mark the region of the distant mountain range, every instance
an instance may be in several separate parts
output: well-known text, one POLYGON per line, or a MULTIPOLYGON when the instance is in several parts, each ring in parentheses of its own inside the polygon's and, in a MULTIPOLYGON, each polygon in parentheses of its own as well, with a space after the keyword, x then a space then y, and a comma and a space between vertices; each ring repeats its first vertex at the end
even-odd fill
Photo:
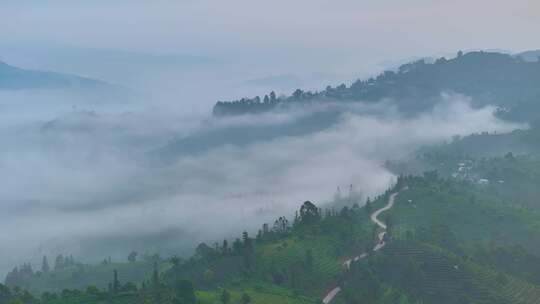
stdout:
POLYGON ((188 77, 186 75, 203 68, 212 68, 223 63, 207 57, 182 53, 150 53, 112 49, 91 48, 43 42, 35 43, 28 42, 24 43, 0 42, 0 61, 4 61, 12 65, 37 70, 44 70, 76 75, 79 75, 137 89, 137 91, 153 89, 157 86, 161 89, 168 89, 162 87, 164 79, 179 82, 181 77, 188 77))
POLYGON ((115 91, 121 91, 123 88, 99 80, 68 74, 59 73, 48 71, 30 70, 12 66, 3 62, 0 62, 0 90, 35 90, 39 89, 43 90, 62 89, 95 89, 115 91))

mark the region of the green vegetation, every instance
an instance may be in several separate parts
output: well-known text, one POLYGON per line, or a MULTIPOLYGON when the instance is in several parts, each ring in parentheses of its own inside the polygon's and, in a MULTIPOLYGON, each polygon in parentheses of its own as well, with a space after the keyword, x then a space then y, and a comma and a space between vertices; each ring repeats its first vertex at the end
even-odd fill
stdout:
POLYGON ((450 143, 432 147, 424 147, 418 153, 417 157, 414 161, 387 163, 389 168, 400 174, 415 174, 419 171, 436 170, 440 177, 468 183, 476 186, 475 191, 487 196, 492 195, 504 200, 505 204, 519 206, 529 210, 539 210, 538 198, 540 194, 540 190, 537 186, 540 182, 540 131, 538 127, 526 130, 519 130, 506 134, 475 134, 461 138, 457 137, 450 143))
POLYGON ((252 303, 271 304, 275 303, 296 304, 310 304, 315 303, 315 299, 308 297, 299 295, 287 288, 263 282, 255 282, 251 281, 242 281, 233 283, 225 289, 212 291, 200 291, 196 293, 199 300, 202 304, 222 303, 222 299, 223 291, 226 290, 230 295, 229 303, 252 303))
POLYGON ((540 210, 535 199, 540 194, 536 188, 540 174, 540 161, 536 154, 521 155, 510 153, 491 158, 456 153, 451 147, 462 144, 464 139, 456 139, 453 143, 425 150, 415 161, 432 170, 419 175, 403 175, 398 178, 396 185, 380 196, 366 202, 365 206, 348 206, 340 199, 325 210, 306 200, 292 219, 280 217, 271 224, 264 224, 254 237, 243 231, 238 237, 209 245, 202 242, 188 260, 174 256, 164 261, 158 256, 140 256, 132 251, 123 263, 113 263, 107 259, 97 266, 78 263, 72 256, 58 256, 52 261, 44 256, 40 271, 34 271, 29 263, 18 267, 7 276, 5 285, 0 285, 0 303, 70 304, 75 303, 142 303, 147 304, 212 303, 319 303, 329 290, 339 285, 341 291, 332 303, 415 304, 421 303, 444 304, 502 304, 511 303, 536 304, 540 295, 540 210), (372 249, 381 230, 369 219, 372 213, 387 205, 391 194, 399 191, 394 206, 378 216, 387 226, 384 239, 387 245, 376 253, 372 249), (369 253, 351 262, 350 267, 344 267, 342 263, 363 253, 369 253))
POLYGON ((537 213, 524 211, 467 183, 441 179, 432 172, 422 177, 407 177, 402 180, 410 188, 401 192, 394 207, 385 215, 388 226, 389 244, 380 254, 370 256, 365 260, 353 263, 344 283, 344 292, 341 300, 347 303, 397 303, 537 303, 540 293, 538 282, 539 270, 537 266, 526 267, 538 263, 538 222, 540 218, 537 213), (388 301, 389 293, 392 300, 388 301))
POLYGON ((505 118, 526 121, 538 120, 540 89, 537 85, 540 81, 539 62, 524 61, 521 58, 499 53, 481 52, 472 52, 465 54, 460 52, 456 58, 451 59, 441 58, 432 63, 427 63, 423 60, 403 65, 395 71, 386 71, 375 78, 364 80, 358 80, 347 87, 344 83, 334 88, 330 86, 320 92, 311 92, 298 89, 287 97, 277 97, 273 91, 269 96, 249 98, 228 102, 217 102, 214 108, 214 115, 228 115, 263 112, 272 109, 300 103, 327 102, 377 102, 383 99, 399 101, 395 103, 404 113, 416 113, 431 107, 439 100, 442 92, 456 92, 470 97, 475 106, 492 105, 501 107, 500 116, 505 118))
POLYGON ((89 286, 95 286, 100 289, 107 289, 112 273, 116 270, 120 274, 123 281, 136 283, 139 284, 149 279, 153 269, 154 262, 159 262, 161 272, 170 267, 169 263, 161 260, 158 256, 143 255, 139 261, 125 262, 113 262, 107 259, 96 265, 92 265, 75 262, 72 257, 65 257, 66 263, 64 263, 62 255, 58 255, 51 267, 46 256, 44 256, 41 269, 34 272, 29 264, 14 268, 6 277, 6 284, 10 286, 18 286, 27 290, 35 294, 41 294, 45 292, 60 292, 65 289, 77 289, 82 290, 89 286))
MULTIPOLYGON (((197 299, 203 303, 239 301, 259 303, 269 303, 276 301, 287 303, 313 303, 322 297, 327 289, 341 279, 342 269, 341 261, 371 246, 373 235, 368 212, 356 205, 351 208, 345 207, 338 212, 332 209, 321 210, 311 202, 305 202, 291 223, 284 216, 276 220, 272 226, 264 224, 254 239, 246 232, 229 244, 228 239, 211 247, 203 243, 197 247, 195 255, 186 261, 173 256, 166 264, 156 257, 153 264, 148 261, 137 262, 133 254, 129 254, 129 263, 112 263, 106 260, 100 265, 90 266, 74 263, 45 272, 33 272, 25 267, 28 275, 21 276, 19 270, 9 275, 7 282, 10 287, 20 286, 41 295, 39 303, 100 303, 104 301, 115 303, 131 302, 172 303, 183 294, 193 291, 197 299), (86 288, 74 286, 85 282, 90 282, 86 288), (73 273, 79 273, 80 277, 70 282, 70 278, 74 278, 73 273), (135 269, 145 276, 129 273, 135 269), (62 291, 54 290, 52 286, 62 286, 62 291), (102 272, 107 274, 106 278, 101 277, 102 272)), ((48 268, 48 262, 44 257, 43 268, 48 268)), ((18 292, 11 295, 20 298, 18 292)))
POLYGON ((426 178, 412 178, 410 182, 413 186, 408 190, 403 192, 399 197, 396 205, 388 214, 392 219, 395 233, 404 235, 409 231, 415 231, 421 233, 421 229, 428 231, 448 230, 453 232, 460 240, 465 241, 467 245, 478 243, 485 244, 492 242, 503 245, 513 245, 518 244, 538 252, 540 241, 537 232, 539 221, 538 214, 512 205, 492 195, 476 190, 474 186, 449 180, 430 180, 426 178))

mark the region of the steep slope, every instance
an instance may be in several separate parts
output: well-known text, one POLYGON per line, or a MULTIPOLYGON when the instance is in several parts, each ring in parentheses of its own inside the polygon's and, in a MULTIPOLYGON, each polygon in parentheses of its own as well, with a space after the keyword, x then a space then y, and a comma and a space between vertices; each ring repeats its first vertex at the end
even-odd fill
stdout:
POLYGON ((381 101, 393 102, 402 112, 413 114, 431 107, 440 99, 441 94, 451 92, 465 95, 471 97, 473 105, 480 106, 491 104, 504 108, 505 117, 513 119, 530 121, 538 116, 539 105, 540 89, 537 85, 540 81, 540 62, 529 62, 507 54, 491 52, 471 52, 466 54, 459 53, 457 57, 452 59, 441 58, 432 63, 427 63, 422 60, 400 66, 397 71, 386 71, 375 78, 356 81, 349 86, 343 84, 334 88, 330 86, 319 92, 305 92, 299 89, 288 97, 276 97, 274 93, 267 97, 244 98, 240 100, 218 102, 214 107, 214 115, 230 115, 262 112, 296 103, 329 102, 358 102, 373 103, 381 101))

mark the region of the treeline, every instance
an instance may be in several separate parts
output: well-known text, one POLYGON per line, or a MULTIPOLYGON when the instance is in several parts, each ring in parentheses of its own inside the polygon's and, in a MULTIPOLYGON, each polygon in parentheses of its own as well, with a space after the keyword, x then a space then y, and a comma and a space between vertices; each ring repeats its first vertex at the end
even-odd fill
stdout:
POLYGON ((171 284, 167 284, 161 279, 156 262, 150 281, 143 282, 140 286, 131 282, 122 283, 120 280, 120 275, 117 270, 113 271, 111 279, 106 290, 100 289, 95 286, 88 286, 85 290, 71 289, 65 289, 58 293, 50 292, 45 292, 38 297, 31 294, 18 286, 11 287, 0 284, 0 304, 33 304, 66 303, 114 303, 118 302, 123 303, 127 302, 132 303, 180 304, 193 304, 197 303, 197 299, 195 295, 195 290, 192 283, 186 280, 178 280, 171 284))
MULTIPOLYGON (((48 260, 47 256, 43 256, 41 268, 40 270, 34 271, 31 263, 25 263, 22 265, 14 267, 14 269, 7 274, 5 280, 5 284, 9 286, 24 286, 29 279, 33 276, 41 276, 47 274, 51 271, 48 260)), ((66 268, 73 267, 78 265, 72 255, 66 256, 60 254, 55 257, 54 263, 54 271, 62 270, 66 268)))
POLYGON ((316 102, 341 102, 346 101, 377 102, 382 100, 395 101, 399 109, 406 113, 415 113, 429 108, 439 101, 442 93, 453 92, 470 96, 474 105, 480 106, 490 104, 500 106, 502 110, 498 114, 506 118, 532 121, 537 119, 540 106, 537 101, 540 94, 540 88, 536 85, 540 80, 540 62, 527 62, 518 57, 514 57, 506 54, 483 52, 472 52, 464 54, 460 51, 455 59, 440 58, 431 63, 421 60, 402 65, 394 71, 385 71, 376 77, 365 80, 356 80, 349 86, 342 84, 335 87, 327 86, 325 90, 314 92, 297 89, 289 96, 276 97, 274 91, 269 96, 248 98, 230 101, 220 101, 215 104, 213 111, 215 115, 232 115, 264 112, 278 107, 297 103, 316 102))
MULTIPOLYGON (((342 268, 337 260, 345 255, 371 249, 377 236, 376 227, 369 219, 374 204, 381 205, 396 188, 393 188, 372 200, 368 198, 363 208, 357 203, 339 209, 329 208, 321 209, 310 201, 304 202, 291 220, 283 215, 271 223, 264 223, 253 238, 245 231, 231 242, 227 238, 220 243, 216 242, 212 246, 202 243, 197 247, 196 252, 189 260, 175 261, 175 265, 164 276, 166 280, 171 281, 175 278, 189 279, 199 288, 214 288, 226 281, 233 281, 238 279, 261 280, 294 290, 301 294, 316 295, 338 276, 342 268), (292 255, 285 262, 273 256, 287 250, 291 246, 295 247, 292 255), (326 248, 316 244, 321 237, 332 242, 326 248), (326 267, 333 267, 329 264, 338 266, 338 273, 327 273, 326 267)), ((401 187, 403 183, 401 177, 395 187, 401 187)))
MULTIPOLYGON (((80 289, 64 289, 60 292, 46 292, 36 297, 24 291, 28 277, 39 276, 82 264, 76 262, 71 255, 57 255, 51 268, 47 256, 43 257, 41 270, 35 272, 29 263, 15 268, 8 276, 4 288, 5 299, 17 299, 24 303, 77 303, 82 302, 95 303, 106 301, 113 303, 117 300, 129 298, 138 303, 196 303, 195 289, 214 289, 228 282, 242 279, 267 281, 294 290, 303 294, 317 294, 332 278, 322 277, 321 269, 317 269, 320 253, 309 245, 301 245, 302 255, 292 260, 290 264, 277 263, 271 258, 265 256, 263 251, 269 248, 279 251, 285 250, 294 242, 302 243, 304 239, 316 239, 324 236, 333 240, 331 261, 336 264, 339 257, 351 251, 370 247, 376 235, 373 231, 366 232, 363 227, 369 220, 372 205, 387 199, 392 189, 373 200, 368 199, 365 207, 361 207, 356 203, 338 210, 331 208, 322 209, 309 201, 304 202, 291 220, 283 215, 272 222, 263 224, 253 237, 246 230, 238 237, 209 245, 202 243, 198 245, 193 256, 188 259, 172 256, 167 261, 171 267, 164 271, 159 269, 164 261, 157 255, 142 255, 141 259, 146 262, 153 261, 153 272, 147 276, 151 278, 142 282, 122 281, 122 272, 116 270, 110 259, 104 259, 103 264, 112 266, 110 281, 100 286, 107 286, 101 289, 93 285, 80 289)), ((139 254, 133 250, 127 257, 127 261, 134 264, 139 254)), ((222 295, 223 304, 231 299, 225 291, 222 295)), ((244 303, 249 303, 251 297, 247 294, 241 297, 244 303)))

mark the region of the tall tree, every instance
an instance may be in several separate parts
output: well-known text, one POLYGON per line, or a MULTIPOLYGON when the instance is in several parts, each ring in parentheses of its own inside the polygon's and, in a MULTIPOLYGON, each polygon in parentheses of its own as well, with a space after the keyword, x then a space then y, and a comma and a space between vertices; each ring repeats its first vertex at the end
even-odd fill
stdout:
POLYGON ((247 231, 244 231, 242 234, 242 240, 245 247, 249 239, 249 236, 247 231))
POLYGON ((242 251, 242 243, 240 239, 238 238, 237 237, 233 243, 233 254, 236 255, 240 255, 242 251))
POLYGON ((115 268, 115 270, 113 270, 113 274, 114 274, 112 287, 113 289, 113 293, 116 294, 119 292, 120 288, 120 283, 118 279, 118 272, 115 268))
POLYGON ((231 299, 230 293, 225 289, 224 288, 220 298, 223 304, 228 304, 230 301, 230 297, 231 299))
POLYGON ((177 255, 173 255, 169 260, 173 265, 173 267, 177 268, 180 264, 180 259, 177 255))
POLYGON ((132 263, 136 262, 136 260, 138 253, 136 251, 132 251, 128 256, 128 261, 132 263))
POLYGON ((222 245, 222 249, 221 247, 222 254, 223 256, 227 256, 229 254, 229 250, 228 241, 225 239, 224 238, 222 245))
POLYGON ((42 264, 41 271, 44 273, 48 273, 50 270, 50 268, 47 257, 48 256, 44 255, 42 260, 42 264))
POLYGON ((152 286, 154 289, 155 290, 159 289, 159 285, 160 285, 158 267, 157 262, 154 262, 153 268, 152 279, 152 286))
POLYGON ((276 93, 273 91, 270 93, 270 101, 273 102, 277 101, 276 93))
POLYGON ((173 303, 176 304, 176 303, 181 304, 195 304, 197 301, 194 288, 192 283, 190 281, 184 280, 179 280, 175 282, 174 287, 174 298, 173 303))
POLYGON ((300 222, 304 224, 310 224, 315 222, 319 220, 320 218, 320 212, 318 208, 311 202, 307 201, 301 206, 300 211, 300 222))
POLYGON ((247 304, 251 303, 251 298, 247 293, 243 293, 241 300, 241 303, 243 304, 247 304))
POLYGON ((62 254, 60 254, 56 257, 55 262, 54 269, 56 270, 60 270, 64 268, 65 264, 64 258, 62 254))
POLYGON ((152 275, 152 291, 154 298, 154 302, 158 304, 162 303, 161 286, 159 277, 158 266, 157 262, 154 262, 154 267, 152 275))
POLYGON ((296 89, 293 93, 292 95, 294 99, 299 100, 303 97, 304 93, 301 89, 296 89))
POLYGON ((366 202, 365 205, 365 209, 366 213, 370 214, 372 210, 371 202, 369 197, 368 197, 366 202))

